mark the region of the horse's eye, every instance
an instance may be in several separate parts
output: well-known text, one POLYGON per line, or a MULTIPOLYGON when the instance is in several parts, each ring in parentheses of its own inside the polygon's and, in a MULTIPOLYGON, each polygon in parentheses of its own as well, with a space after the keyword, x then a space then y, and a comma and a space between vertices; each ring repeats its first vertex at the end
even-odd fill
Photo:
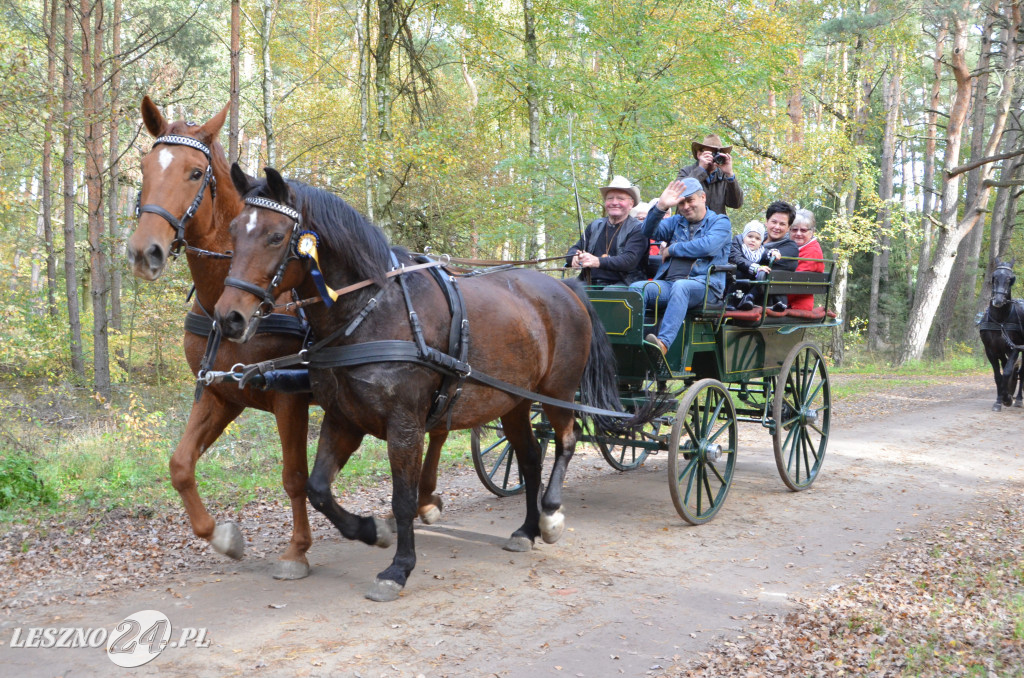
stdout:
POLYGON ((197 169, 193 169, 193 170, 190 176, 190 180, 196 181, 202 178, 203 174, 202 170, 197 169))
POLYGON ((284 241, 284 235, 281 233, 274 233, 270 235, 268 240, 270 245, 277 245, 284 241))

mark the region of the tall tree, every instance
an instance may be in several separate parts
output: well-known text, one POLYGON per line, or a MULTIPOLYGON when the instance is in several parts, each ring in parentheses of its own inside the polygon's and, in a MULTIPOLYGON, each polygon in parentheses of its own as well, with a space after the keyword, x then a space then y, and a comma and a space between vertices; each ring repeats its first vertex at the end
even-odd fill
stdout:
POLYGON ((69 322, 71 363, 74 374, 84 381, 85 371, 77 282, 75 218, 75 143, 74 131, 75 93, 76 85, 74 77, 73 64, 76 15, 73 0, 64 0, 64 9, 62 62, 63 66, 63 100, 62 107, 63 129, 62 141, 63 145, 64 258, 65 288, 69 322))
POLYGON ((964 2, 952 20, 952 52, 950 62, 956 82, 956 89, 947 122, 944 159, 945 177, 942 192, 942 214, 933 263, 922 275, 908 322, 906 336, 895 361, 897 365, 920 358, 943 291, 948 281, 958 246, 977 223, 982 211, 986 208, 991 187, 985 185, 993 162, 998 159, 993 156, 1000 143, 1014 90, 1019 49, 1018 36, 1021 26, 1021 0, 1004 0, 1003 15, 1008 27, 1002 66, 1003 88, 994 114, 990 135, 986 143, 983 157, 959 167, 963 129, 969 109, 973 76, 966 60, 968 41, 968 2, 964 2), (960 176, 975 167, 983 167, 981 189, 973 202, 965 206, 960 218, 959 189, 960 176))
POLYGON ((80 7, 82 82, 82 109, 85 138, 85 179, 87 194, 87 217, 90 258, 90 289, 92 298, 93 328, 93 390, 104 398, 109 398, 111 385, 109 364, 107 302, 108 291, 104 236, 103 201, 103 139, 101 123, 102 94, 100 88, 104 79, 102 52, 104 41, 104 3, 100 0, 82 0, 80 7))

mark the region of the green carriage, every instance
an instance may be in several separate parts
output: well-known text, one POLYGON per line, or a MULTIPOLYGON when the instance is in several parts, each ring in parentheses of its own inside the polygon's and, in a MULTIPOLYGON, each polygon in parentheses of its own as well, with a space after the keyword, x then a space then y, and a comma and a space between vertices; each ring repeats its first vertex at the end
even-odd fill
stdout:
MULTIPOLYGON (((774 311, 764 308, 748 312, 731 312, 710 304, 691 311, 681 332, 665 354, 643 339, 658 323, 657 313, 645 312, 642 294, 633 290, 591 290, 589 294, 616 353, 621 401, 628 411, 653 395, 671 393, 678 400, 676 408, 633 434, 622 437, 584 435, 579 441, 594 443, 611 466, 623 472, 639 467, 649 455, 667 452, 670 493, 678 514, 692 525, 710 521, 725 502, 732 481, 738 450, 738 423, 759 423, 772 436, 776 466, 785 485, 794 492, 809 488, 819 474, 825 456, 830 427, 831 399, 828 370, 818 347, 806 338, 808 330, 834 326, 839 322, 827 312, 832 280, 832 266, 824 273, 775 271, 766 282, 766 295, 811 294, 820 305, 812 311, 774 311)), ((472 456, 479 478, 490 491, 502 497, 523 491, 515 455, 503 437, 499 421, 472 433, 472 456)), ((552 437, 539 407, 534 412, 534 431, 545 450, 552 437)))

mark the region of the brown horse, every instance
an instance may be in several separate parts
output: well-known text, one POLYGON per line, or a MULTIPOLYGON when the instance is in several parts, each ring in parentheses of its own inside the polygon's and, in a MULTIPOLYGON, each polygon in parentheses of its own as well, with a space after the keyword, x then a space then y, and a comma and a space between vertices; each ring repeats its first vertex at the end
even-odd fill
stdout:
MULTIPOLYGON (((140 106, 145 127, 158 140, 142 161, 141 211, 137 228, 128 241, 128 260, 137 278, 156 281, 177 249, 183 246, 196 289, 190 320, 211 318, 212 306, 221 294, 230 259, 218 255, 230 249, 229 223, 240 213, 243 203, 231 180, 226 155, 217 139, 227 113, 227 107, 203 125, 165 120, 155 104, 146 96, 140 106)), ((234 522, 216 523, 207 511, 196 489, 195 468, 199 457, 210 448, 228 424, 247 407, 274 413, 282 446, 282 483, 292 505, 293 527, 291 541, 272 572, 276 579, 300 579, 310 572, 306 553, 312 543, 306 505, 308 408, 311 403, 310 394, 262 391, 249 387, 241 390, 231 382, 207 386, 191 411, 185 431, 170 460, 171 481, 181 497, 196 536, 208 540, 216 551, 237 559, 244 554, 244 539, 234 522)), ((211 369, 225 371, 237 363, 249 364, 297 352, 303 340, 294 333, 261 333, 248 344, 226 342, 220 346, 211 369)), ((420 517, 429 524, 440 516, 442 501, 435 493, 437 461, 446 436, 431 438, 430 457, 420 490, 420 517)), ((209 323, 203 332, 202 325, 184 333, 185 355, 194 373, 198 373, 207 342, 209 323)))
MULTIPOLYGON (((397 551, 390 566, 379 574, 366 597, 382 601, 397 599, 416 563, 412 526, 425 435, 478 426, 499 418, 515 451, 526 487, 526 519, 504 546, 511 551, 529 551, 538 535, 551 544, 563 534, 562 483, 579 433, 572 410, 544 400, 572 401, 578 388, 583 404, 621 412, 611 346, 582 288, 533 271, 515 270, 461 279, 461 295, 444 292, 444 277, 420 270, 387 276, 416 263, 405 251, 390 248, 382 232, 335 195, 295 182, 286 183, 274 169, 266 169, 267 180, 251 181, 234 165, 231 175, 249 205, 231 224, 234 254, 227 286, 215 307, 215 318, 227 338, 242 342, 254 335, 277 289, 297 288, 303 297, 332 293, 319 287, 309 259, 295 263, 300 225, 314 234, 302 236, 306 254, 313 238, 319 240, 318 263, 326 285, 341 287, 369 279, 375 284, 308 309, 310 324, 321 341, 308 352, 313 393, 326 410, 308 491, 312 505, 325 514, 346 538, 382 545, 391 543, 391 527, 378 518, 350 514, 332 497, 332 481, 366 434, 386 440, 393 481, 392 507, 397 526, 397 551), (541 452, 530 422, 531 401, 540 400, 554 433, 555 461, 546 491, 541 498, 541 452), (469 354, 447 364, 445 354, 462 328, 469 354), (431 415, 434 404, 447 394, 454 403, 446 414, 431 415), (444 377, 460 377, 445 394, 444 377)), ((638 415, 629 424, 639 424, 645 415, 638 415)), ((593 418, 598 429, 606 425, 597 417, 593 418)))

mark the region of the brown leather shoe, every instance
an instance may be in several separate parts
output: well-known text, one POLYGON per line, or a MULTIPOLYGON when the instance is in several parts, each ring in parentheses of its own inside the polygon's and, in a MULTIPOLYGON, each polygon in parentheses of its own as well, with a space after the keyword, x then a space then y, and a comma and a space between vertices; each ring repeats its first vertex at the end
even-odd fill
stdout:
POLYGON ((654 334, 650 333, 645 337, 645 341, 658 347, 663 355, 667 353, 667 348, 661 340, 654 334))

